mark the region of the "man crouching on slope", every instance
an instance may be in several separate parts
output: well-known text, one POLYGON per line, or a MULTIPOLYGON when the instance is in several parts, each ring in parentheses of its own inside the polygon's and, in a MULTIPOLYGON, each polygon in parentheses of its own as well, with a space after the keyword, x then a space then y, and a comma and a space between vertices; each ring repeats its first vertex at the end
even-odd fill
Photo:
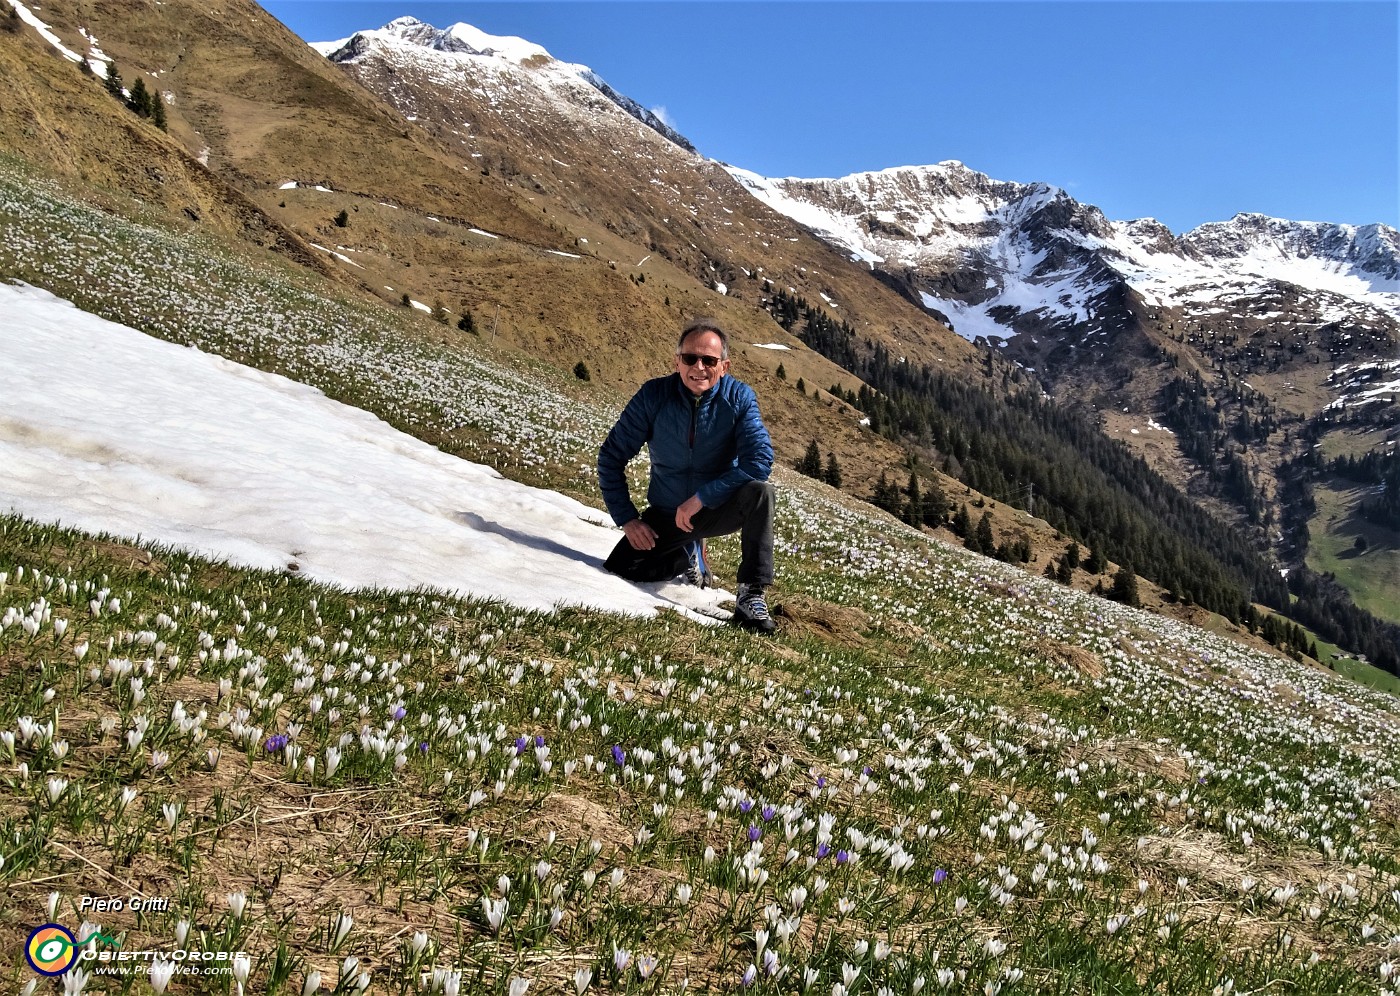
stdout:
POLYGON ((690 582, 704 586, 709 580, 702 540, 739 531, 742 539, 737 602, 731 622, 756 632, 771 633, 777 629, 765 602, 765 590, 773 581, 774 488, 768 480, 773 460, 771 441, 751 387, 729 376, 728 336, 712 318, 689 322, 679 338, 672 375, 647 381, 631 399, 600 449, 598 467, 601 491, 610 515, 626 534, 606 560, 605 568, 631 581, 660 581, 685 573, 690 582), (651 464, 647 509, 639 514, 627 488, 625 466, 648 444, 651 464))

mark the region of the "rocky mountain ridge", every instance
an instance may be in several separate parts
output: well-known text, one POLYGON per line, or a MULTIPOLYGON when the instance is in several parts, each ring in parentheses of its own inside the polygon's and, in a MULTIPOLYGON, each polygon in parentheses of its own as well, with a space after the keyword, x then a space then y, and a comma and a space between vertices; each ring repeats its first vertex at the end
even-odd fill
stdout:
POLYGON ((1245 212, 1226 222, 1209 223, 1178 236, 1153 218, 1111 222, 1101 211, 1050 185, 995 180, 954 160, 932 166, 895 168, 827 180, 766 178, 732 166, 729 171, 755 196, 872 266, 902 277, 927 306, 951 317, 955 330, 968 337, 1008 341, 1021 332, 1037 335, 1095 331, 1096 320, 1108 320, 1096 305, 1116 282, 1134 290, 1148 306, 1192 306, 1207 302, 1212 293, 1245 294, 1274 282, 1289 283, 1312 298, 1313 317, 1322 322, 1354 315, 1392 327, 1400 316, 1400 232, 1381 224, 1363 226, 1287 221, 1245 212))

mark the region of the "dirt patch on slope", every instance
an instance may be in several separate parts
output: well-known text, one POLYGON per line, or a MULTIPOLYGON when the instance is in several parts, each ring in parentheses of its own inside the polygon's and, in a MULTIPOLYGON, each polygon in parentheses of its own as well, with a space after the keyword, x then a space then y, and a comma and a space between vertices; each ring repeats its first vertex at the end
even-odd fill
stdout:
POLYGON ((774 612, 787 632, 814 636, 846 646, 854 647, 866 645, 867 640, 862 634, 870 628, 870 617, 859 609, 840 605, 799 594, 783 597, 782 602, 775 606, 774 612))

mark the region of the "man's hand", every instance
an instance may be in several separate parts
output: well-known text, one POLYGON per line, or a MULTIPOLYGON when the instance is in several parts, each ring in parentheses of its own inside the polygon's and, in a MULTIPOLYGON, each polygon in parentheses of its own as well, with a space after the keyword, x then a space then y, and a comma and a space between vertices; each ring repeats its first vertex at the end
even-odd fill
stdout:
POLYGON ((625 523, 622 528, 632 548, 641 551, 654 549, 658 533, 648 525, 642 519, 638 518, 625 523))
POLYGON ((691 532, 693 528, 691 520, 693 516, 700 512, 704 508, 703 504, 697 495, 688 499, 677 509, 675 520, 678 527, 685 532, 691 532))

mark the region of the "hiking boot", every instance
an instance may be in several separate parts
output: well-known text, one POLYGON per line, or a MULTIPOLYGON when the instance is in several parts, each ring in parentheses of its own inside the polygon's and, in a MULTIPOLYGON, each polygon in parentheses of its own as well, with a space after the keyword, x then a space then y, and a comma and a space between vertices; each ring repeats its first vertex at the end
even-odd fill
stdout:
POLYGON ((741 583, 738 587, 736 606, 730 621, 733 624, 757 633, 766 634, 774 633, 777 627, 768 610, 764 596, 764 587, 741 583))
POLYGON ((703 540, 695 540, 685 545, 688 561, 688 565, 684 574, 685 582, 690 585, 703 589, 713 586, 713 578, 708 568, 703 540))

